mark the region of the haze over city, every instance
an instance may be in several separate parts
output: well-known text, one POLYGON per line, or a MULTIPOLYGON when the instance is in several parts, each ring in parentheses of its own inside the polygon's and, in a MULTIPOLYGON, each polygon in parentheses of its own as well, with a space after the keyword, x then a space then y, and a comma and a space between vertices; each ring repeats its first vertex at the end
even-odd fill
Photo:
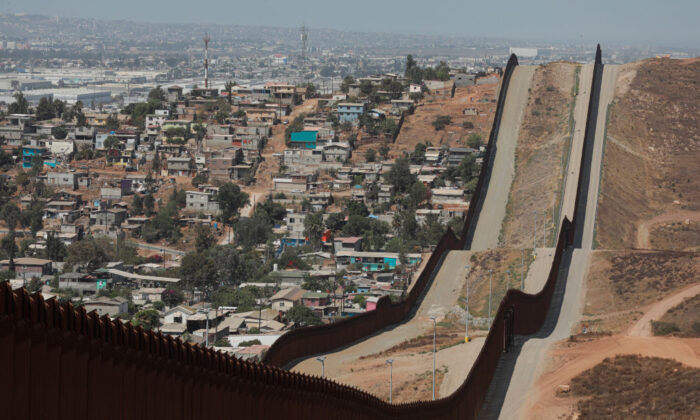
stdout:
POLYGON ((489 2, 356 1, 349 3, 267 0, 239 4, 222 0, 137 2, 5 0, 0 6, 0 365, 0 405, 6 418, 128 419, 145 417, 195 419, 584 419, 695 418, 700 410, 700 36, 699 2, 541 0, 489 2))

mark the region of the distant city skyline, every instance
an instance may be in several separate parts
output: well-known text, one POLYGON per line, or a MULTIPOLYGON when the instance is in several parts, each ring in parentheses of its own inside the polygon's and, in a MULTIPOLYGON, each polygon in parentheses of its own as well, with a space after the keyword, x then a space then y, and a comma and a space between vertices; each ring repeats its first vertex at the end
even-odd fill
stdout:
POLYGON ((259 0, 255 2, 231 2, 220 0, 205 0, 197 2, 177 0, 153 0, 146 2, 131 0, 114 1, 94 0, 6 0, 0 7, 0 13, 22 13, 115 20, 120 19, 143 22, 253 25, 295 27, 304 23, 311 28, 329 28, 347 31, 439 35, 509 39, 539 42, 545 41, 558 42, 564 41, 646 45, 673 47, 700 47, 700 25, 696 25, 700 12, 700 2, 693 0, 679 0, 664 2, 652 0, 533 0, 526 2, 515 0, 504 0, 497 2, 446 0, 437 3, 419 2, 414 0, 392 1, 377 1, 359 0, 342 6, 319 0, 306 0, 294 2, 275 0, 259 0))

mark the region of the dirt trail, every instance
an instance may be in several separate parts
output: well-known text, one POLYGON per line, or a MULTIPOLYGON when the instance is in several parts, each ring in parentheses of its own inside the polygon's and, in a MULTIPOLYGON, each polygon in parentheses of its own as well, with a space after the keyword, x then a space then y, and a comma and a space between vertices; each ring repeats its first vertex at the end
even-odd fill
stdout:
POLYGON ((638 226, 636 244, 637 248, 644 249, 652 249, 650 235, 651 229, 658 224, 676 222, 683 222, 687 220, 694 221, 700 221, 700 212, 685 210, 671 210, 673 211, 666 212, 650 219, 642 221, 638 226))
POLYGON ((653 304, 646 310, 644 315, 629 329, 627 335, 632 336, 636 336, 647 337, 652 335, 651 324, 651 320, 659 320, 667 311, 681 303, 686 299, 693 297, 700 293, 700 283, 698 283, 666 297, 662 300, 653 304))
POLYGON ((556 366, 541 376, 526 397, 529 402, 527 409, 523 411, 523 418, 534 419, 550 419, 573 414, 572 399, 568 398, 561 398, 556 396, 556 388, 560 385, 568 385, 572 378, 602 362, 605 358, 628 354, 637 354, 643 356, 666 358, 671 357, 683 364, 694 367, 700 367, 700 339, 668 337, 642 337, 612 336, 586 342, 573 344, 565 342, 549 354, 550 358, 556 366))

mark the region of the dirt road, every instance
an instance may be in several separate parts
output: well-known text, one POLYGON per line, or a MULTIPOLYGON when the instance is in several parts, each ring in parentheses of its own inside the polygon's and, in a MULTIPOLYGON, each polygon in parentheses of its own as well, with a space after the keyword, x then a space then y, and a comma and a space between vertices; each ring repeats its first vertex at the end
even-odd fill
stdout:
POLYGON ((536 68, 532 66, 518 66, 513 73, 509 85, 497 140, 496 139, 497 151, 493 164, 492 174, 483 206, 479 214, 479 218, 471 245, 471 250, 484 250, 498 247, 499 233, 505 217, 508 198, 515 170, 514 165, 518 134, 524 111, 527 105, 530 84, 536 68))
POLYGON ((686 299, 693 297, 700 293, 700 283, 699 283, 666 297, 662 300, 653 304, 647 308, 644 314, 630 329, 626 335, 647 337, 652 335, 651 320, 659 320, 667 311, 681 303, 686 299))
POLYGON ((642 249, 651 249, 650 231, 656 224, 665 224, 673 222, 683 222, 687 220, 692 221, 700 221, 700 212, 689 210, 676 210, 672 211, 666 212, 647 220, 643 221, 638 225, 636 247, 642 249))

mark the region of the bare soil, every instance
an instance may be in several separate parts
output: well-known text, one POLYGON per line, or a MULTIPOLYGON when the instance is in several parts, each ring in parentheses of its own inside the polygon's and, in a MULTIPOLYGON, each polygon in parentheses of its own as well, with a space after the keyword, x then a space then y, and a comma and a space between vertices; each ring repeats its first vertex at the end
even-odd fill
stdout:
MULTIPOLYGON (((608 358, 613 358, 619 355, 630 355, 660 358, 674 358, 673 364, 680 363, 682 367, 675 367, 670 370, 663 369, 663 374, 672 374, 674 369, 695 369, 695 386, 697 387, 697 371, 700 367, 700 339, 665 337, 627 337, 618 335, 582 341, 563 341, 549 353, 550 365, 545 373, 538 380, 528 399, 530 403, 525 418, 532 419, 571 419, 580 416, 578 402, 589 400, 589 396, 579 394, 573 395, 578 388, 573 378, 598 365, 608 358), (566 386, 570 386, 570 392, 561 392, 566 386)), ((623 382, 634 384, 646 384, 638 388, 647 390, 645 370, 628 376, 603 374, 598 382, 602 390, 605 383, 621 386, 626 386, 623 382)), ((628 394, 629 398, 613 401, 613 406, 618 405, 620 410, 626 410, 632 396, 628 394)), ((659 417, 629 416, 624 415, 612 418, 657 418, 659 417)), ((667 391, 655 390, 660 396, 667 391)), ((593 418, 608 418, 602 414, 593 418)), ((586 372, 584 377, 591 377, 586 372)), ((676 389, 674 385, 669 390, 676 389)))
POLYGON ((429 142, 436 147, 444 145, 451 147, 465 147, 467 138, 474 133, 481 135, 483 142, 487 141, 493 120, 496 104, 498 84, 487 84, 485 85, 460 87, 455 90, 455 96, 451 98, 427 98, 417 106, 414 114, 406 117, 399 135, 394 144, 390 146, 390 157, 394 158, 399 157, 405 152, 413 151, 416 144, 429 142), (449 115, 453 122, 442 130, 436 131, 432 124, 437 117, 443 115, 449 115), (479 116, 466 115, 462 112, 467 108, 477 108, 479 116), (471 122, 474 128, 468 129, 463 127, 463 122, 471 122))
POLYGON ((634 321, 640 319, 643 313, 642 308, 655 302, 674 292, 697 282, 700 277, 700 254, 669 251, 595 251, 592 255, 586 286, 586 292, 582 323, 588 326, 591 331, 603 331, 622 332, 634 321))
POLYGON ((503 246, 512 247, 532 246, 533 240, 534 213, 537 212, 539 238, 542 238, 542 222, 545 215, 548 242, 556 235, 553 214, 558 216, 558 211, 568 150, 571 137, 569 126, 570 115, 573 111, 577 64, 558 62, 538 67, 535 72, 530 89, 528 102, 519 132, 515 162, 515 174, 511 188, 500 242, 503 246))
POLYGON ((575 377, 571 383, 571 392, 574 397, 584 397, 577 404, 580 419, 620 418, 694 418, 700 411, 700 369, 684 366, 680 363, 672 360, 653 357, 642 357, 634 355, 626 355, 613 358, 606 358, 603 362, 575 377))
MULTIPOLYGON (((700 212, 700 113, 700 86, 697 82, 700 78, 700 60, 673 60, 663 58, 644 61, 620 66, 617 79, 618 87, 609 117, 600 196, 597 217, 597 241, 600 248, 631 248, 637 244, 639 226, 646 221, 664 213, 677 211, 700 212)), ((697 227, 693 224, 681 233, 672 228, 651 231, 651 244, 662 249, 683 249, 696 246, 697 227), (659 241, 653 238, 658 233, 659 241)))
MULTIPOLYGON (((530 250, 500 248, 491 250, 474 253, 469 261, 470 273, 468 278, 469 286, 469 304, 470 314, 475 317, 488 317, 489 290, 492 289, 492 315, 494 314, 500 302, 508 289, 513 288, 519 289, 521 285, 521 269, 524 277, 525 277, 533 260, 530 250), (489 270, 493 271, 492 281, 490 285, 491 276, 489 270)), ((463 309, 466 302, 466 283, 461 289, 459 303, 463 309)))

